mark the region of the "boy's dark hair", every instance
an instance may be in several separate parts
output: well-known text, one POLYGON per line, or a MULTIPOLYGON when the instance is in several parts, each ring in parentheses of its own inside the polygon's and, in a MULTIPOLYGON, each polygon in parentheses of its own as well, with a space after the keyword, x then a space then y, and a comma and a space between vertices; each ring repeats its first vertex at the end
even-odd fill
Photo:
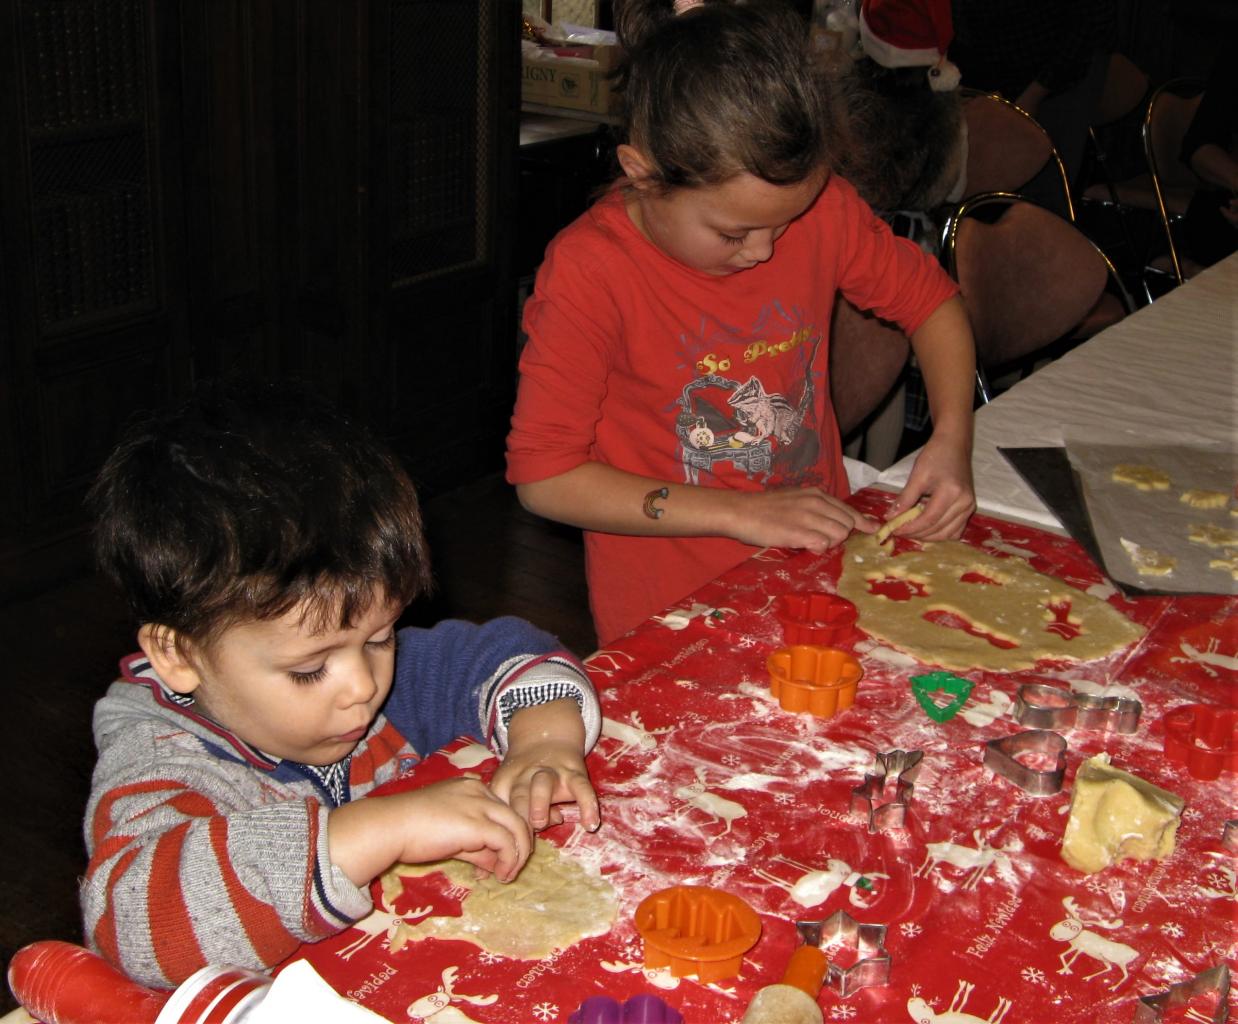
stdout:
POLYGON ((629 141, 654 163, 653 182, 665 189, 717 185, 744 171, 774 185, 799 184, 828 161, 826 111, 810 58, 806 22, 785 0, 710 0, 677 16, 670 0, 623 0, 615 9, 616 30, 625 55, 617 79, 623 94, 629 141))
POLYGON ((302 387, 230 378, 201 383, 191 399, 170 412, 157 413, 132 427, 104 464, 89 499, 96 517, 96 553, 101 567, 121 589, 139 623, 171 628, 180 637, 206 646, 226 628, 240 622, 276 618, 303 604, 307 624, 314 630, 348 626, 368 608, 377 591, 402 606, 429 589, 431 576, 415 488, 391 452, 366 430, 302 387))

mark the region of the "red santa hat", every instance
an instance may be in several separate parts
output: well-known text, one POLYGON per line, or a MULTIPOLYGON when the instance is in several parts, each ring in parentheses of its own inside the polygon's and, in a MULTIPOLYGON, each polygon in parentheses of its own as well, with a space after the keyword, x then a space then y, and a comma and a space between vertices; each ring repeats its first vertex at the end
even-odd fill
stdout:
POLYGON ((877 63, 886 68, 927 67, 930 87, 935 91, 948 91, 958 86, 960 79, 959 69, 947 59, 946 53, 953 36, 950 0, 862 0, 859 18, 860 38, 864 52, 877 63))

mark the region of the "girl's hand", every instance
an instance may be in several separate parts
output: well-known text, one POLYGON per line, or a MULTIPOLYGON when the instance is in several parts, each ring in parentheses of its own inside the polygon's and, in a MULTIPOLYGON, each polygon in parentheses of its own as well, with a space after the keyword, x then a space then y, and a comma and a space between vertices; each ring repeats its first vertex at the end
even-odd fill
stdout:
POLYGON ((916 460, 905 487, 890 509, 889 519, 914 506, 927 495, 928 499, 921 515, 905 524, 896 531, 899 535, 918 540, 958 539, 976 506, 972 480, 969 448, 934 436, 926 444, 916 460))
POLYGON ((874 533, 880 524, 843 502, 815 488, 790 488, 761 492, 731 492, 735 502, 730 533, 734 539, 754 546, 800 548, 819 553, 843 543, 854 529, 866 533, 874 533))
POLYGON ((532 852, 532 835, 524 819, 478 779, 461 778, 434 783, 412 791, 362 799, 332 810, 329 817, 328 838, 331 862, 341 868, 355 884, 362 886, 395 863, 424 863, 452 857, 476 865, 480 876, 491 872, 503 883, 515 878, 532 852))
POLYGON ((581 825, 592 832, 600 826, 599 802, 590 781, 583 757, 584 729, 576 702, 569 698, 522 709, 513 716, 508 729, 508 752, 489 783, 493 793, 508 804, 535 832, 564 822, 563 804, 577 805, 581 825))

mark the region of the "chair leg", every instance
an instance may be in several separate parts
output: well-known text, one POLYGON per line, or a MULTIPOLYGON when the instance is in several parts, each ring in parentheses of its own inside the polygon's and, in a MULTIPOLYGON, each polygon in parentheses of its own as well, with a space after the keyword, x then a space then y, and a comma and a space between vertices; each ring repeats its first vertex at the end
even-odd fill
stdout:
POLYGON ((987 375, 982 367, 977 364, 976 373, 976 387, 978 396, 982 404, 989 404, 992 399, 991 391, 987 375))

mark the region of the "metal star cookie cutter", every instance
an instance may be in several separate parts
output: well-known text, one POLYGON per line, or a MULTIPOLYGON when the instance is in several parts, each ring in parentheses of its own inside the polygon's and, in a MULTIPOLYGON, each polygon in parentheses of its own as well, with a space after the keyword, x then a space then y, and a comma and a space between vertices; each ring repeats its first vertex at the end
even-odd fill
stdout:
POLYGON ((891 958, 884 948, 887 925, 861 924, 841 909, 824 920, 796 922, 796 928, 805 943, 819 947, 835 945, 844 945, 855 950, 857 959, 850 967, 843 967, 829 960, 824 984, 835 990, 841 998, 846 998, 861 988, 889 984, 891 958))
POLYGON ((985 767, 1004 778, 1031 795, 1046 796, 1055 794, 1061 790, 1065 773, 1067 742, 1060 734, 1046 730, 1029 730, 990 741, 986 745, 983 761, 985 767), (1028 755, 1054 759, 1054 767, 1046 769, 1030 767, 1018 758, 1028 755))
POLYGON ((1073 728, 1091 729, 1128 734, 1136 732, 1142 709, 1142 703, 1134 698, 1119 696, 1097 696, 1073 692, 1054 686, 1033 683, 1020 686, 1013 711, 1016 721, 1031 728, 1058 731, 1073 728))
POLYGON ((896 750, 876 754, 875 773, 865 775, 863 783, 852 790, 851 810, 867 813, 869 833, 904 827, 908 807, 914 788, 913 783, 921 765, 923 751, 896 750), (889 801, 880 803, 892 778, 895 784, 895 793, 889 801))
POLYGON ((1153 995, 1139 997, 1132 1024, 1160 1024, 1167 1010, 1183 1008, 1199 997, 1214 996, 1215 1001, 1211 1016, 1204 1016, 1202 1011, 1192 1008, 1191 1019, 1212 1024, 1224 1024, 1229 1018, 1228 1007, 1230 984, 1230 974, 1227 963, 1221 963, 1184 982, 1173 984, 1166 991, 1153 995))

